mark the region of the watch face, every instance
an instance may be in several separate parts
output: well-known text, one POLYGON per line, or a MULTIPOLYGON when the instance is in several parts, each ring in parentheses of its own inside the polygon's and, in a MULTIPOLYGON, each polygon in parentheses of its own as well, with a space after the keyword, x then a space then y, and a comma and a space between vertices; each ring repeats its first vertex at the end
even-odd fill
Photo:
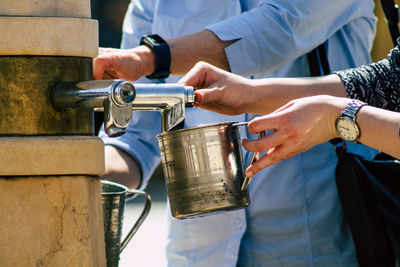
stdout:
POLYGON ((337 130, 343 139, 347 141, 355 142, 359 137, 360 132, 358 127, 350 118, 342 117, 337 121, 336 126, 337 130))

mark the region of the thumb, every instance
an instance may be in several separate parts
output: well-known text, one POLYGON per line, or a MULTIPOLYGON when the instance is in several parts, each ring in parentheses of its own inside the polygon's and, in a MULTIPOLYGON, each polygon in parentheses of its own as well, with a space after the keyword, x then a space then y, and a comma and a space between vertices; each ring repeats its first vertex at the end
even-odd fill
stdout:
POLYGON ((108 67, 109 63, 107 59, 102 57, 98 57, 93 60, 93 76, 95 80, 100 80, 104 79, 104 74, 105 72, 108 67))
POLYGON ((204 102, 204 93, 203 91, 205 90, 196 90, 195 92, 194 90, 195 99, 197 104, 203 104, 204 102))
POLYGON ((212 88, 214 89, 199 89, 195 91, 196 96, 198 105, 199 104, 217 104, 215 105, 223 104, 224 97, 222 91, 217 88, 212 88))
POLYGON ((206 76, 206 71, 202 66, 202 64, 197 63, 185 76, 180 79, 178 83, 183 84, 187 86, 192 86, 196 88, 200 88, 204 87, 206 76))

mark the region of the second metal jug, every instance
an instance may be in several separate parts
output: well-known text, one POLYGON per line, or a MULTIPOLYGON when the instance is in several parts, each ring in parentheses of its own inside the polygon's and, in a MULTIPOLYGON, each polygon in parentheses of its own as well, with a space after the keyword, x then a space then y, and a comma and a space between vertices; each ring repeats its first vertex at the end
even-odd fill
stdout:
POLYGON ((117 267, 119 262, 119 255, 126 246, 137 231, 149 213, 151 206, 151 196, 145 192, 140 190, 129 189, 123 185, 109 181, 101 180, 104 225, 105 239, 106 253, 107 267, 117 267), (123 218, 125 202, 136 195, 143 195, 146 199, 145 205, 139 219, 138 219, 122 242, 121 242, 123 218))
POLYGON ((248 206, 250 202, 247 187, 242 190, 242 186, 245 180, 240 138, 237 125, 233 122, 227 122, 162 133, 157 136, 159 143, 170 206, 173 217, 181 219, 216 211, 234 209, 248 206))

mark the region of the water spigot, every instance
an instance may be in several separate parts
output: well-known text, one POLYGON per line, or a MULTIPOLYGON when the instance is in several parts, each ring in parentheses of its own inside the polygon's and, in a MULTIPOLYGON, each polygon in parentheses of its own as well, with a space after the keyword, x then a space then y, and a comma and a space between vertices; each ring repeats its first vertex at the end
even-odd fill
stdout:
POLYGON ((185 107, 192 107, 195 100, 193 87, 180 84, 168 84, 163 83, 159 84, 131 84, 135 87, 136 93, 136 97, 132 104, 133 110, 158 110, 161 114, 161 131, 164 132, 170 130, 184 120, 185 116, 185 107))
POLYGON ((64 82, 53 87, 51 98, 54 106, 61 111, 70 108, 90 108, 94 110, 104 110, 104 116, 105 130, 108 136, 113 137, 124 134, 132 118, 132 110, 158 110, 161 114, 161 131, 164 132, 170 130, 184 120, 185 116, 185 107, 192 107, 195 100, 193 87, 176 84, 136 84, 120 80, 98 80, 94 81, 87 81, 75 83, 68 83, 64 82))
POLYGON ((101 81, 87 81, 75 83, 60 83, 53 88, 51 97, 53 104, 57 109, 62 110, 70 108, 89 108, 95 110, 104 110, 104 118, 105 130, 108 136, 113 137, 119 136, 125 133, 127 127, 131 121, 132 113, 132 103, 136 96, 135 88, 131 84, 121 80, 103 80, 101 81))

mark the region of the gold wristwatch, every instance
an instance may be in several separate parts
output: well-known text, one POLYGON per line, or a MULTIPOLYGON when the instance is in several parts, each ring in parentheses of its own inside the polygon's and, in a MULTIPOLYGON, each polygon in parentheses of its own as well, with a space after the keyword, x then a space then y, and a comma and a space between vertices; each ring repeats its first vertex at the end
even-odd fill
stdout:
POLYGON ((337 119, 336 124, 336 128, 342 139, 353 142, 358 143, 359 139, 361 135, 361 131, 359 126, 356 121, 357 113, 362 107, 367 104, 363 102, 358 100, 352 100, 345 108, 341 113, 341 116, 337 119))

